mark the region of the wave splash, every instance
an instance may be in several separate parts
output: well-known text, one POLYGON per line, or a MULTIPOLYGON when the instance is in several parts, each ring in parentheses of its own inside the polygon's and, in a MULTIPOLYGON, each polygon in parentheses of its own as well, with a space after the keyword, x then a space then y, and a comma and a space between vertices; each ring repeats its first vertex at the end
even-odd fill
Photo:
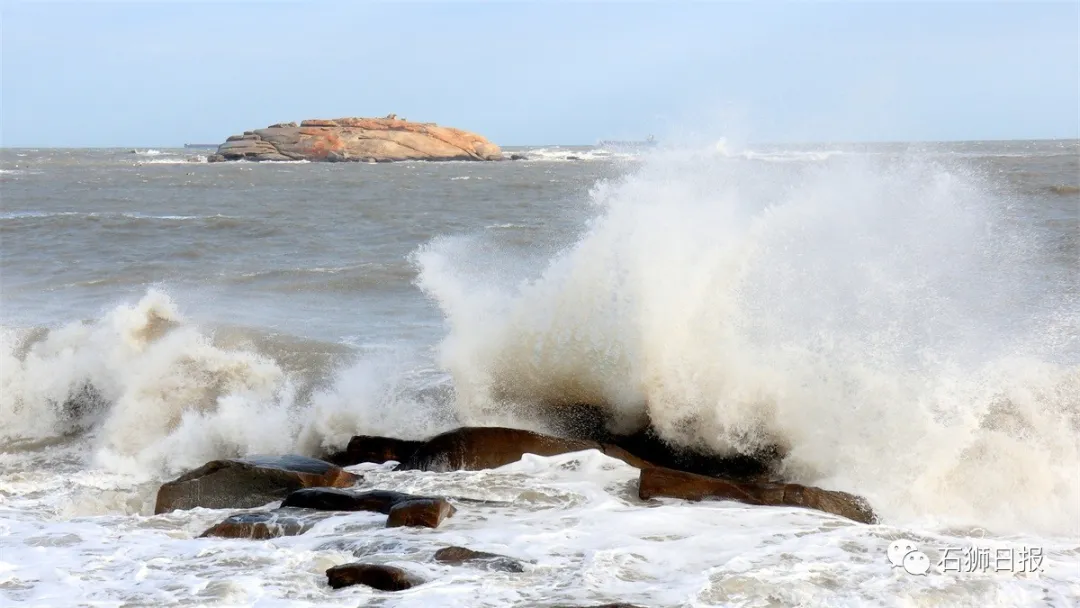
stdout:
POLYGON ((134 305, 120 305, 94 321, 72 323, 53 330, 4 328, 0 333, 0 446, 8 450, 68 438, 88 445, 90 463, 110 471, 147 478, 173 474, 218 458, 258 454, 298 453, 315 455, 344 446, 352 436, 362 432, 427 436, 445 427, 432 412, 438 403, 405 382, 404 366, 412 364, 402 355, 349 363, 309 355, 300 367, 286 365, 287 360, 306 357, 301 344, 275 345, 264 338, 207 331, 184 319, 174 301, 162 291, 151 291, 134 305))
POLYGON ((632 176, 596 185, 591 197, 599 212, 576 243, 555 257, 535 277, 515 271, 486 253, 483 243, 455 238, 438 239, 416 253, 420 287, 442 307, 450 332, 440 347, 440 363, 453 375, 459 416, 467 423, 520 422, 533 410, 585 403, 608 407, 614 426, 628 431, 648 421, 668 442, 723 453, 748 453, 773 444, 785 450, 785 474, 794 480, 863 494, 885 518, 1080 533, 1080 447, 1080 374, 1076 296, 1033 269, 1044 263, 1038 239, 1009 218, 1012 201, 993 199, 978 177, 958 168, 908 159, 899 162, 852 157, 810 165, 764 163, 756 168, 711 155, 671 158, 658 155, 632 176))

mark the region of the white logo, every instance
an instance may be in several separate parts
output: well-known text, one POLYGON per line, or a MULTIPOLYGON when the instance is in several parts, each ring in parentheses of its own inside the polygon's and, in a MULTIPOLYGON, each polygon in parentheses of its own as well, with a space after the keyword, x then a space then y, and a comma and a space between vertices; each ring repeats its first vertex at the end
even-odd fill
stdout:
POLYGON ((930 562, 927 555, 918 550, 918 547, 911 541, 905 539, 901 539, 891 543, 887 551, 888 558, 893 567, 901 567, 910 574, 915 575, 924 575, 930 570, 930 562))

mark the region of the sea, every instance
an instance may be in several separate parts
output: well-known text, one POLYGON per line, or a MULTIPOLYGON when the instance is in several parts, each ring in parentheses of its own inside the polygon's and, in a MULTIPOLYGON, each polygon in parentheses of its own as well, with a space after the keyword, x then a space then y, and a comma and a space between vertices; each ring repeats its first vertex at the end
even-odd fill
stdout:
POLYGON ((506 149, 526 160, 483 163, 206 163, 205 151, 186 149, 2 149, 0 168, 0 605, 40 607, 293 606, 467 607, 588 606, 620 601, 648 607, 931 606, 1080 606, 1080 140, 936 143, 740 145, 723 141, 619 149, 555 146, 506 149), (595 451, 525 459, 499 469, 473 472, 393 472, 392 463, 358 465, 364 487, 475 499, 436 529, 384 529, 380 514, 352 513, 326 518, 302 535, 265 540, 199 538, 232 511, 204 509, 152 514, 158 485, 212 459, 250 455, 332 453, 357 433, 420 439, 463 425, 504 425, 546 431, 578 403, 604 407, 615 431, 647 422, 671 444, 727 455, 779 445, 784 479, 865 496, 881 520, 869 526, 807 509, 637 498, 637 470, 595 451), (352 561, 398 565, 428 581, 402 593, 326 586, 325 569, 352 561), (506 573, 433 562, 433 551, 453 544, 521 559, 525 572, 506 573), (928 570, 904 560, 914 550, 928 557, 928 570))

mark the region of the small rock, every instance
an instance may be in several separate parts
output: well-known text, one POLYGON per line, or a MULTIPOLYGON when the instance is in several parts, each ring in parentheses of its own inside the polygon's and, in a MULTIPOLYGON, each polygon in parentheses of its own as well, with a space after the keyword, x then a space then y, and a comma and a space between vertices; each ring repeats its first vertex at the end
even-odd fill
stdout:
POLYGON ((301 514, 291 514, 274 511, 257 512, 236 514, 229 517, 204 532, 201 537, 238 538, 260 540, 301 534, 311 528, 319 518, 310 518, 302 519, 301 514))
POLYGON ((306 487, 348 487, 358 482, 362 478, 325 461, 299 456, 273 456, 213 461, 162 485, 158 492, 154 514, 180 509, 202 508, 252 508, 285 498, 291 492, 306 487))
POLYGON ((385 527, 399 527, 403 526, 437 528, 443 520, 453 515, 457 511, 449 502, 441 498, 421 498, 398 503, 391 507, 385 527))
POLYGON ((389 514, 394 505, 408 501, 428 499, 427 497, 417 496, 399 492, 378 490, 359 493, 330 488, 308 488, 297 490, 289 495, 280 506, 333 511, 370 511, 389 514))
POLYGON ((580 157, 571 155, 564 158, 567 160, 570 161, 578 161, 582 160, 580 157))
POLYGON ((517 573, 524 572, 524 568, 519 561, 509 557, 497 554, 472 550, 464 547, 452 546, 438 550, 434 555, 434 559, 439 562, 457 565, 468 562, 478 562, 487 569, 496 571, 517 573))
POLYGON ((329 584, 332 588, 337 589, 358 584, 362 584, 383 591, 398 591, 405 590, 424 583, 422 579, 400 568, 384 565, 353 563, 330 568, 326 572, 329 584))
POLYGON ((528 156, 521 154, 511 154, 510 159, 510 160, 514 161, 523 160, 529 160, 528 156))
POLYGON ((220 154, 212 154, 207 157, 207 162, 211 163, 218 162, 225 162, 226 158, 220 154))

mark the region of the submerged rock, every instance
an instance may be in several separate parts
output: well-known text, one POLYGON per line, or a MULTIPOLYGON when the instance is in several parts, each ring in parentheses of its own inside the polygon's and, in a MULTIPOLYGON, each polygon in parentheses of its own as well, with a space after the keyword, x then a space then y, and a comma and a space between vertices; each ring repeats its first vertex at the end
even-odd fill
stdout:
POLYGON ((218 149, 213 159, 267 161, 300 160, 337 162, 350 161, 385 162, 411 160, 502 160, 502 152, 499 147, 482 136, 462 130, 425 123, 408 122, 391 115, 384 118, 342 118, 330 120, 306 120, 301 123, 280 123, 229 137, 218 149))
POLYGON ((437 550, 433 557, 436 561, 453 565, 460 565, 466 563, 473 563, 489 570, 514 573, 524 572, 524 568, 520 561, 503 555, 473 550, 458 546, 452 546, 437 550))
POLYGON ((457 510, 447 500, 440 498, 418 498, 397 503, 391 507, 385 527, 400 527, 404 526, 436 528, 447 518, 452 516, 457 510))
POLYGON ((240 538, 258 540, 262 540, 286 536, 292 536, 301 534, 311 528, 321 517, 307 517, 302 513, 274 511, 257 512, 236 514, 229 517, 204 532, 200 537, 240 538))
POLYGON ((760 482, 738 482, 657 467, 642 469, 639 479, 639 497, 644 500, 661 496, 695 501, 707 499, 731 500, 753 505, 792 506, 814 509, 842 516, 863 523, 873 523, 876 519, 872 510, 863 498, 848 493, 795 484, 760 482))
POLYGON ((181 509, 202 508, 252 508, 285 498, 290 493, 301 488, 321 486, 334 487, 348 487, 358 482, 361 478, 335 465, 321 460, 299 456, 267 456, 213 461, 162 485, 157 494, 155 514, 181 509))
POLYGON ((389 514, 394 505, 408 501, 428 498, 399 492, 379 490, 360 492, 354 492, 331 488, 309 488, 295 491, 289 495, 282 503, 282 507, 293 507, 309 509, 332 511, 370 511, 389 514))
POLYGON ((332 588, 337 589, 358 584, 362 584, 383 591, 398 591, 405 590, 424 583, 422 579, 400 568, 384 565, 353 563, 330 568, 326 572, 329 584, 332 588))

